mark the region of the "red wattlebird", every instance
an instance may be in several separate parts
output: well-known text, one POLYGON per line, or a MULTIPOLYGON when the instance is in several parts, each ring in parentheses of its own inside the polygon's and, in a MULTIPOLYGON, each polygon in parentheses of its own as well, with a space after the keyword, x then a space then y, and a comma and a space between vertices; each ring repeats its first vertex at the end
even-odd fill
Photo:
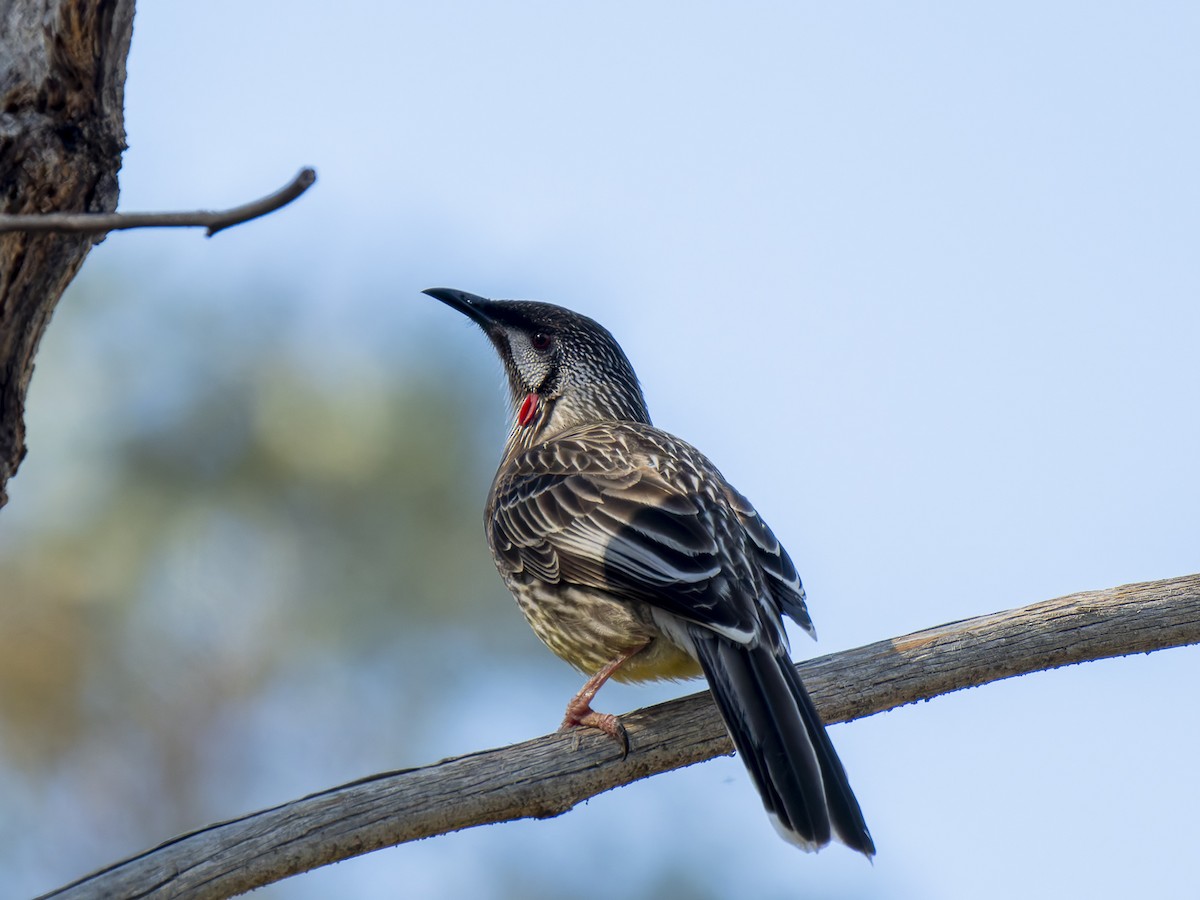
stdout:
POLYGON ((496 566, 537 636, 562 658, 591 677, 568 705, 563 726, 592 725, 625 742, 625 731, 614 716, 592 711, 591 700, 606 680, 634 681, 705 676, 734 743, 781 835, 806 850, 820 849, 834 837, 870 858, 876 851, 858 804, 824 726, 790 660, 783 621, 785 615, 813 634, 801 581, 791 560, 754 508, 697 449, 652 425, 638 380, 624 352, 605 328, 584 316, 547 303, 489 300, 457 290, 438 288, 424 292, 468 316, 482 328, 504 363, 514 410, 514 422, 486 505, 485 526, 496 566))

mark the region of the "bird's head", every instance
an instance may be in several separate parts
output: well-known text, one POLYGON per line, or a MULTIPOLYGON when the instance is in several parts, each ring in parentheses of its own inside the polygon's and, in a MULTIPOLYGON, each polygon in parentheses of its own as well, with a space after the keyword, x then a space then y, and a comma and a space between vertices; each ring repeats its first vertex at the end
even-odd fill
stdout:
POLYGON ((594 320, 556 305, 532 301, 490 300, 455 289, 433 288, 423 292, 457 310, 476 322, 492 342, 504 366, 515 412, 514 436, 524 447, 574 426, 604 421, 650 422, 643 395, 631 364, 611 334, 594 320))

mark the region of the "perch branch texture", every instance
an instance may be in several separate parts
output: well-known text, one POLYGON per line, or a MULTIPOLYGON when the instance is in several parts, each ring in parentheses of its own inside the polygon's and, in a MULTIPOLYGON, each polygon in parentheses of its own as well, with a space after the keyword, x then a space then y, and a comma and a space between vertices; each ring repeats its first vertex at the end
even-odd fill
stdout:
MULTIPOLYGON (((186 834, 44 896, 61 900, 103 897, 174 898, 224 898, 327 864, 392 845, 488 823, 559 815, 587 798, 639 779, 732 752, 731 744, 706 691, 622 716, 633 746, 627 759, 607 736, 585 731, 548 735, 516 745, 445 760, 429 766, 384 773, 186 834)), ((999 613, 948 624, 806 662, 798 666, 826 722, 843 722, 991 681, 1080 662, 1200 643, 1200 578, 1199 574, 1071 595, 999 613)))

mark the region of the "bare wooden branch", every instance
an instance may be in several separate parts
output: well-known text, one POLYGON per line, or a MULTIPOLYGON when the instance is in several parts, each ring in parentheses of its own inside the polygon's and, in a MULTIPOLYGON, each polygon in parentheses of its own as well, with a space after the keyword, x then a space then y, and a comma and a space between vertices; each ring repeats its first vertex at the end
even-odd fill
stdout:
POLYGON ((150 227, 207 227, 206 235, 210 237, 222 230, 268 214, 290 203, 304 193, 316 180, 316 172, 311 168, 304 168, 286 185, 274 193, 251 202, 222 211, 118 213, 78 213, 58 212, 24 215, 0 215, 0 232, 104 234, 116 230, 150 227))
MULTIPOLYGON (((488 823, 559 815, 591 796, 645 777, 731 752, 731 744, 706 692, 622 716, 633 746, 627 759, 608 737, 587 731, 549 735, 516 745, 445 760, 426 767, 384 773, 187 834, 89 876, 44 897, 77 900, 96 897, 219 898, 231 896, 326 864, 404 842, 488 823)), ((1080 662, 1200 643, 1200 574, 1076 594, 1012 610, 953 623, 803 663, 799 668, 826 722, 842 722, 991 681, 1080 662)))

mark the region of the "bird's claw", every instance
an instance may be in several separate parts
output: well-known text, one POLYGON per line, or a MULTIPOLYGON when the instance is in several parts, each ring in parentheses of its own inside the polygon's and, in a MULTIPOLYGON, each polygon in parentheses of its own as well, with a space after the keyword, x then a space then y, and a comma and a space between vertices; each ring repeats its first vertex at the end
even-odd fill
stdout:
POLYGON ((582 726, 597 729, 614 739, 622 748, 622 760, 626 759, 631 748, 628 732, 616 715, 595 712, 586 706, 581 709, 568 708, 567 714, 560 727, 560 731, 566 731, 575 726, 582 726))

